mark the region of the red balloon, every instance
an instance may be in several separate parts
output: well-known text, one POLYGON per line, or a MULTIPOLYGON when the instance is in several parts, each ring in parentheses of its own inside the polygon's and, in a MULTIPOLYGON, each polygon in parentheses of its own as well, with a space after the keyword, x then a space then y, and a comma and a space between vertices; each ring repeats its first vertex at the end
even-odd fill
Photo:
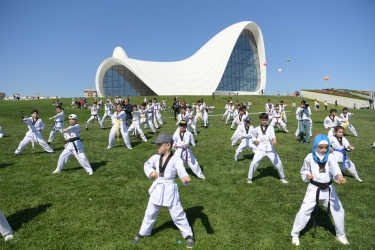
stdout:
POLYGON ((326 76, 325 75, 324 80, 328 81, 330 79, 328 78, 330 77, 326 76))
POLYGON ((262 65, 267 66, 268 65, 267 62, 263 62, 265 63, 262 65))

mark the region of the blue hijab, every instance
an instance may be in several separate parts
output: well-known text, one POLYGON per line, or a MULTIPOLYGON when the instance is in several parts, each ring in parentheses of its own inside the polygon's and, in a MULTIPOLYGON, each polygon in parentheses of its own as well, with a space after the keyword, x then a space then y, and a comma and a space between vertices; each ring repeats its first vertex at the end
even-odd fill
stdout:
POLYGON ((315 162, 323 164, 327 162, 329 154, 330 154, 330 147, 331 147, 329 138, 326 135, 322 134, 317 134, 319 135, 315 136, 313 145, 312 152, 313 158, 315 162), (317 156, 316 154, 317 150, 317 147, 320 141, 321 141, 324 140, 328 142, 328 149, 323 159, 324 160, 320 160, 317 156))

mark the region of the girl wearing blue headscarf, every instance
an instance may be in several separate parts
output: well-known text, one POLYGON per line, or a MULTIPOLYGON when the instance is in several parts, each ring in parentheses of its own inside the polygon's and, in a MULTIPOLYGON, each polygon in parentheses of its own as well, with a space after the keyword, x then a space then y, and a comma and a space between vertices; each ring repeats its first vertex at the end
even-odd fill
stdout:
MULTIPOLYGON (((320 200, 327 209, 327 213, 332 215, 334 221, 336 232, 336 238, 343 244, 349 244, 349 243, 345 235, 344 222, 344 210, 332 183, 332 178, 340 184, 344 184, 346 180, 342 175, 340 168, 333 154, 330 154, 330 140, 326 135, 320 134, 314 138, 312 153, 309 153, 304 160, 300 173, 304 182, 310 181, 303 201, 300 209, 296 216, 291 234, 293 244, 298 246, 300 244, 299 237, 300 231, 306 226, 315 207, 317 215, 320 200)), ((315 230, 316 226, 315 222, 316 218, 316 214, 313 223, 315 230)))

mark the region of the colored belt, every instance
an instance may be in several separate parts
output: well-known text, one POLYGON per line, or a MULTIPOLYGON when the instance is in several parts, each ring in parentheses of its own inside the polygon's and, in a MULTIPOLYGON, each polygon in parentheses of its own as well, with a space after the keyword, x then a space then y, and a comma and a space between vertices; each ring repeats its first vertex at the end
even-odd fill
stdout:
POLYGON ((346 170, 346 167, 345 163, 347 159, 347 156, 345 148, 341 149, 335 149, 333 150, 339 152, 343 154, 343 158, 342 165, 343 170, 346 170))
POLYGON ((327 213, 330 214, 330 205, 331 189, 330 185, 332 184, 332 179, 331 181, 327 183, 323 183, 317 182, 311 179, 309 182, 317 187, 318 187, 316 194, 316 204, 315 209, 316 207, 316 212, 315 217, 313 223, 314 230, 316 230, 316 220, 319 208, 319 201, 320 191, 329 188, 329 193, 327 209, 327 213))

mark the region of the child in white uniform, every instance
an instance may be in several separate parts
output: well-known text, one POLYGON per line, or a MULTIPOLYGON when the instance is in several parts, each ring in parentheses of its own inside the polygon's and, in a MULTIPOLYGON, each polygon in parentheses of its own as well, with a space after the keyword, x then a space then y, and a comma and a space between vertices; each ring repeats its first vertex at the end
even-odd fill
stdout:
POLYGON ((280 110, 279 104, 276 104, 271 116, 272 116, 272 122, 271 120, 270 126, 274 127, 277 126, 281 126, 287 134, 289 132, 286 128, 286 124, 283 121, 281 117, 282 113, 280 110))
POLYGON ((62 171, 64 165, 66 164, 70 157, 74 155, 80 164, 86 171, 89 175, 93 175, 93 171, 87 158, 84 153, 82 144, 80 140, 80 132, 81 130, 79 125, 77 122, 77 117, 74 113, 69 116, 69 122, 71 126, 63 130, 65 139, 67 142, 63 151, 59 157, 56 170, 52 173, 54 174, 58 173, 62 171))
POLYGON ((230 101, 228 99, 226 106, 225 104, 225 109, 224 107, 225 111, 221 119, 219 120, 223 121, 226 117, 227 115, 227 111, 230 105, 230 101))
POLYGON ((180 201, 180 196, 178 191, 178 187, 174 179, 178 175, 184 185, 188 185, 191 181, 191 179, 187 173, 182 160, 171 152, 171 150, 173 143, 173 138, 168 134, 160 134, 156 140, 151 143, 156 144, 158 154, 153 155, 144 165, 144 171, 147 177, 155 179, 149 190, 150 197, 143 221, 139 232, 136 237, 132 240, 132 244, 138 244, 142 237, 151 235, 152 228, 157 218, 161 208, 163 206, 167 207, 174 223, 180 230, 182 235, 186 240, 186 247, 191 248, 195 245, 195 242, 192 230, 189 224, 180 201))
POLYGON ((362 182, 362 181, 359 177, 354 164, 349 158, 347 155, 346 151, 353 151, 354 147, 350 145, 348 141, 344 136, 345 129, 341 126, 338 126, 334 128, 335 134, 334 136, 329 137, 333 151, 333 155, 334 155, 338 163, 341 162, 342 164, 342 169, 344 170, 348 169, 348 170, 356 180, 362 182))
POLYGON ((356 130, 350 121, 350 119, 354 114, 350 112, 348 112, 348 108, 344 107, 346 108, 343 108, 343 113, 340 114, 339 118, 343 120, 342 121, 341 126, 345 128, 348 127, 355 137, 358 137, 356 130))
POLYGON ((138 111, 138 109, 137 105, 133 105, 132 119, 132 123, 128 130, 128 133, 135 131, 140 134, 141 137, 144 142, 147 142, 147 140, 141 128, 140 117, 140 111, 138 111))
POLYGON ((268 113, 261 113, 259 116, 261 123, 261 125, 254 129, 254 137, 253 141, 258 145, 256 150, 254 152, 254 156, 249 168, 247 183, 250 184, 252 183, 253 175, 259 165, 264 157, 267 156, 271 161, 278 171, 280 178, 281 183, 288 183, 285 177, 282 163, 279 157, 274 148, 277 143, 276 138, 273 127, 268 125, 268 113))
POLYGON ((247 115, 245 114, 245 110, 242 108, 239 109, 239 115, 234 119, 234 123, 238 126, 237 127, 234 133, 231 138, 231 145, 234 146, 236 145, 237 141, 241 139, 241 133, 240 129, 245 122, 247 115))
POLYGON ((186 130, 187 125, 186 121, 182 120, 179 124, 179 129, 174 133, 173 138, 174 142, 173 147, 176 151, 175 154, 181 158, 184 162, 186 162, 193 172, 198 178, 205 179, 205 177, 202 172, 197 160, 195 158, 189 146, 190 146, 191 140, 191 133, 186 130))
POLYGON ((285 104, 284 103, 282 99, 280 102, 279 108, 280 106, 281 117, 283 121, 287 124, 287 118, 286 114, 285 109, 287 105, 285 104))
MULTIPOLYGON (((149 100, 147 107, 148 113, 148 118, 156 129, 158 129, 159 128, 156 119, 154 112, 154 107, 152 101, 153 100, 149 100)), ((147 124, 145 124, 145 129, 147 126, 147 124)))
POLYGON ((207 116, 205 114, 205 106, 202 105, 202 101, 200 100, 198 100, 198 104, 196 108, 195 124, 196 123, 197 125, 197 121, 202 120, 203 120, 204 124, 204 125, 207 129, 207 116))
POLYGON ((98 107, 96 102, 94 102, 93 106, 89 108, 90 112, 91 112, 91 116, 87 122, 86 125, 86 130, 88 130, 89 123, 91 123, 95 120, 93 119, 97 119, 97 120, 99 123, 102 129, 104 129, 104 127, 100 118, 98 112, 99 107, 98 107))
POLYGON ((49 138, 47 143, 50 144, 53 140, 54 138, 56 133, 59 132, 63 135, 64 123, 64 113, 62 108, 60 105, 56 107, 56 110, 57 114, 49 119, 50 120, 54 119, 54 125, 51 132, 50 133, 49 138))
MULTIPOLYGON (((349 244, 348 240, 346 239, 344 225, 344 216, 345 212, 332 184, 332 177, 340 184, 344 184, 347 180, 343 177, 334 155, 330 154, 330 143, 328 137, 322 134, 318 134, 314 139, 314 145, 312 148, 312 153, 309 153, 304 160, 304 162, 300 172, 303 181, 306 182, 310 180, 305 196, 300 209, 296 216, 291 234, 293 244, 298 246, 300 244, 299 237, 300 231, 306 226, 315 207, 317 210, 319 201, 322 201, 324 206, 327 207, 328 213, 331 212, 335 225, 337 239, 344 244, 349 244)), ((315 228, 315 218, 313 223, 315 228)))
MULTIPOLYGON (((180 110, 180 113, 177 117, 177 121, 176 125, 178 126, 181 121, 184 120, 185 120, 188 125, 192 119, 186 112, 186 107, 184 106, 182 106, 180 110)), ((192 146, 196 146, 195 140, 193 134, 191 134, 191 142, 192 146)), ((189 128, 189 126, 186 127, 188 128, 186 128, 188 132, 191 132, 189 128)), ((179 128, 176 129, 179 130, 179 128)))
POLYGON ((104 106, 104 114, 102 119, 101 122, 103 125, 104 127, 104 122, 106 118, 107 117, 111 117, 112 115, 112 109, 114 109, 114 105, 112 104, 111 100, 108 99, 106 104, 104 106))
POLYGON ((34 109, 31 113, 31 117, 29 118, 24 118, 24 122, 29 125, 28 126, 29 130, 26 134, 24 138, 20 143, 14 154, 16 156, 18 156, 27 145, 29 143, 34 141, 38 142, 40 146, 42 146, 45 151, 51 154, 54 154, 54 152, 50 147, 44 140, 41 134, 45 127, 44 123, 43 123, 42 119, 38 118, 38 110, 34 109))
POLYGON ((13 238, 13 232, 8 222, 2 212, 0 210, 0 232, 2 235, 5 241, 12 240, 13 238))
POLYGON ((108 149, 113 148, 114 144, 115 137, 117 137, 119 142, 120 136, 120 132, 121 134, 125 144, 128 149, 132 149, 130 142, 130 138, 129 138, 127 129, 126 124, 126 115, 125 111, 123 111, 121 106, 119 103, 116 107, 117 111, 111 116, 112 122, 112 127, 109 136, 109 144, 107 148, 108 149))
POLYGON ((250 117, 246 117, 245 122, 243 125, 239 126, 240 130, 241 142, 235 153, 234 159, 237 161, 240 154, 245 148, 251 148, 254 152, 257 148, 254 143, 253 141, 253 137, 255 136, 254 130, 255 131, 253 126, 251 124, 251 119, 250 117))
POLYGON ((148 128, 146 127, 149 126, 153 133, 156 134, 157 134, 156 130, 151 121, 149 118, 149 113, 147 108, 147 104, 146 103, 142 103, 140 112, 141 118, 141 127, 144 123, 144 128, 148 128))
POLYGON ((194 135, 197 135, 197 133, 195 121, 193 118, 194 116, 194 111, 190 109, 192 108, 189 106, 187 106, 186 109, 186 114, 189 115, 190 119, 188 124, 194 132, 194 135))
POLYGON ((224 116, 228 117, 226 119, 226 125, 227 125, 229 120, 232 118, 233 118, 233 113, 235 109, 234 105, 233 107, 233 103, 231 100, 229 105, 227 110, 226 108, 226 111, 224 115, 224 116))
POLYGON ((160 103, 158 103, 156 98, 154 98, 153 101, 153 105, 154 119, 154 123, 158 123, 157 122, 162 125, 163 123, 162 117, 160 113, 160 108, 161 110, 160 103))
POLYGON ((323 124, 324 122, 324 126, 328 131, 328 135, 329 137, 334 135, 334 129, 335 127, 340 125, 341 121, 341 119, 336 116, 337 112, 337 110, 335 109, 331 109, 330 111, 330 115, 325 118, 323 124))

